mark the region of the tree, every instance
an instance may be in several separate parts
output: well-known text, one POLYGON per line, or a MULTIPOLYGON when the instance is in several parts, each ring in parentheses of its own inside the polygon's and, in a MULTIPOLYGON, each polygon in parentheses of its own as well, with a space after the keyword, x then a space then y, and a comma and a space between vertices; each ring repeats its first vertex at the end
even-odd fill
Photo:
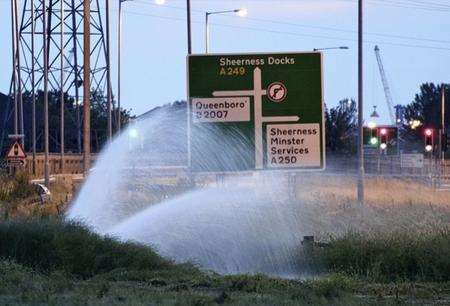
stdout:
POLYGON ((356 104, 354 100, 344 99, 339 101, 339 105, 333 108, 325 110, 326 141, 327 150, 332 153, 343 154, 354 154, 356 150, 357 114, 356 104))
POLYGON ((404 107, 404 122, 402 139, 404 139, 405 147, 408 148, 418 150, 423 150, 423 145, 424 129, 429 128, 436 130, 441 129, 441 91, 443 87, 445 90, 445 119, 446 117, 445 127, 447 131, 450 127, 450 84, 444 84, 436 85, 433 83, 425 83, 420 86, 420 92, 416 94, 414 100, 409 104, 404 107), (418 120, 423 124, 419 127, 412 127, 409 123, 415 120, 418 120))
MULTIPOLYGON (((425 83, 420 86, 420 91, 415 97, 413 101, 405 107, 405 118, 407 123, 411 120, 420 120, 423 124, 424 127, 434 128, 436 129, 440 128, 441 122, 441 91, 444 86, 445 92, 445 101, 446 99, 445 107, 446 109, 445 114, 445 118, 449 118, 450 112, 450 84, 441 84, 436 86, 434 83, 425 83)), ((446 122, 446 126, 449 126, 450 122, 446 122)))
MULTIPOLYGON (((91 144, 92 152, 99 152, 103 146, 107 138, 107 102, 102 92, 91 92, 91 144)), ((77 129, 77 105, 74 98, 65 94, 65 152, 79 152, 78 136, 77 129)), ((49 140, 50 152, 60 152, 60 95, 59 91, 50 91, 48 96, 49 108, 49 140)), ((0 149, 2 153, 9 147, 10 143, 7 138, 7 134, 13 134, 13 103, 11 98, 0 93, 0 117, 2 121, 0 125, 2 131, 0 135, 0 149)), ((43 152, 44 148, 44 143, 43 139, 44 131, 44 111, 43 92, 39 90, 36 94, 36 148, 37 152, 43 152)), ((23 92, 24 118, 24 124, 25 138, 24 143, 26 151, 31 151, 32 141, 32 96, 30 92, 23 92)), ((121 122, 124 127, 132 117, 129 110, 121 109, 121 122)), ((79 107, 80 121, 82 125, 82 103, 79 107)), ((117 117, 118 109, 112 114, 113 120, 117 117)))

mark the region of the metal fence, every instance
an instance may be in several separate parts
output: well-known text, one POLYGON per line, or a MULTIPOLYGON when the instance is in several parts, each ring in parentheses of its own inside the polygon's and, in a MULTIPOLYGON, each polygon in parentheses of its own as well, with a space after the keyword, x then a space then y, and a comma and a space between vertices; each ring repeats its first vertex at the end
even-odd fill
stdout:
MULTIPOLYGON (((402 164, 401 156, 376 155, 365 156, 365 162, 364 166, 366 175, 371 176, 393 177, 413 179, 420 181, 440 189, 450 189, 450 160, 441 160, 433 158, 424 158, 422 165, 415 167, 409 167, 402 164)), ((327 159, 327 165, 325 173, 336 174, 357 175, 358 165, 357 159, 353 157, 339 156, 329 156, 327 159)))
MULTIPOLYGON (((369 155, 365 157, 365 172, 367 176, 394 177, 411 179, 423 182, 440 190, 450 190, 450 160, 442 160, 431 158, 424 158, 421 167, 405 167, 402 163, 400 156, 378 155, 369 155)), ((83 156, 79 154, 65 154, 63 166, 59 154, 50 154, 49 158, 50 170, 50 174, 79 174, 83 173, 83 156)), ((357 175, 358 163, 357 159, 352 156, 327 156, 325 173, 329 174, 353 176, 357 175)), ((158 167, 166 169, 173 167, 179 167, 185 163, 180 164, 180 158, 171 156, 170 160, 158 165, 158 161, 145 159, 134 165, 129 166, 136 170, 142 167, 158 167)), ((33 170, 32 156, 28 156, 25 169, 33 178, 41 178, 44 174, 44 154, 37 154, 34 175, 33 170)), ((7 171, 8 168, 4 160, 0 162, 0 170, 7 171)), ((170 173, 170 171, 161 171, 161 174, 166 173, 170 173)), ((95 160, 95 154, 92 159, 95 160)))

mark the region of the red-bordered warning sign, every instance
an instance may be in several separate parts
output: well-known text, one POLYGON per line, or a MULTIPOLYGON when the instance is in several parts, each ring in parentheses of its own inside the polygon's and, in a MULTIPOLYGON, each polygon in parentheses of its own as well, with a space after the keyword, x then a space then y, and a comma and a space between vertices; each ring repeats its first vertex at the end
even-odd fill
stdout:
POLYGON ((267 91, 267 95, 270 101, 278 103, 281 102, 285 99, 287 95, 287 91, 286 87, 283 83, 279 82, 273 82, 268 86, 267 91))
POLYGON ((22 146, 19 142, 20 141, 15 141, 12 145, 8 152, 6 156, 6 159, 9 165, 14 166, 21 166, 25 165, 26 159, 26 154, 22 146))

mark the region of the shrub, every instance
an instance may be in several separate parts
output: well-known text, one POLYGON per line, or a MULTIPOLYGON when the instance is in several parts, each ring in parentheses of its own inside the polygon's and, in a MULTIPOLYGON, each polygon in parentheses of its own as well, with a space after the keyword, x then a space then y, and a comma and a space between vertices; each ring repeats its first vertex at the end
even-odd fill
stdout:
POLYGON ((8 260, 0 260, 0 295, 10 293, 20 293, 37 290, 42 290, 46 287, 47 283, 47 279, 35 272, 31 269, 27 267, 22 266, 18 264, 8 260))
POLYGON ((372 278, 379 281, 405 280, 432 281, 450 281, 450 231, 447 229, 440 232, 420 235, 414 235, 402 233, 396 233, 373 235, 369 236, 356 233, 349 233, 339 238, 331 239, 329 246, 321 249, 318 258, 328 271, 343 271, 350 274, 372 278))
POLYGON ((11 221, 0 224, 0 258, 13 260, 20 264, 42 271, 49 272, 60 270, 80 277, 87 278, 99 273, 103 273, 122 268, 139 270, 144 269, 148 270, 169 268, 173 266, 170 262, 162 258, 149 248, 132 243, 123 243, 108 237, 101 237, 77 222, 65 222, 55 219, 37 221, 11 221))
POLYGON ((323 296, 329 299, 341 297, 344 293, 349 292, 355 290, 358 286, 354 279, 344 275, 340 274, 331 274, 333 275, 312 280, 305 283, 314 291, 317 296, 323 296))

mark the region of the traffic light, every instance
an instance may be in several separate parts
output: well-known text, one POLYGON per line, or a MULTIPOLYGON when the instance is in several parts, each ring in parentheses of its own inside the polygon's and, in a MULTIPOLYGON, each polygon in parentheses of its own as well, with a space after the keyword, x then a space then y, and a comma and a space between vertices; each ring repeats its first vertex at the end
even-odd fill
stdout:
POLYGON ((385 150, 386 150, 388 142, 388 130, 385 128, 381 128, 379 132, 380 138, 380 149, 385 150))
POLYGON ((426 128, 424 133, 425 135, 425 151, 427 152, 431 152, 433 149, 434 143, 433 134, 433 130, 428 128, 426 128))
POLYGON ((363 137, 364 145, 369 149, 378 149, 377 151, 382 150, 383 154, 390 155, 397 155, 397 134, 398 128, 395 126, 386 125, 384 126, 380 126, 373 128, 368 127, 364 127, 363 133, 363 137))
POLYGON ((378 139, 378 129, 374 128, 364 127, 363 130, 363 139, 364 145, 372 147, 378 147, 379 140, 378 139))
POLYGON ((376 136, 372 136, 370 139, 370 144, 374 146, 376 146, 378 143, 378 138, 376 136))

